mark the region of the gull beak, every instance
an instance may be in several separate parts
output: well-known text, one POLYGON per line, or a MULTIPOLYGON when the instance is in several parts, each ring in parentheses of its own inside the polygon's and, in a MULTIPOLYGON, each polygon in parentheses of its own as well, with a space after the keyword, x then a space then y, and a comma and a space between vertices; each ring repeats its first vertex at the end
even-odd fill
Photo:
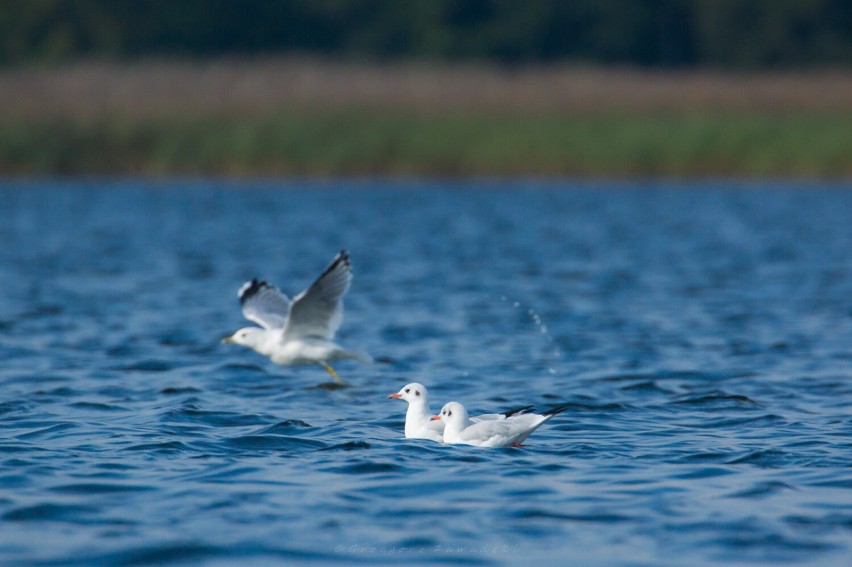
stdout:
POLYGON ((229 337, 226 337, 221 340, 221 344, 234 343, 232 336, 227 336, 229 337))
POLYGON ((402 397, 402 395, 397 392, 397 393, 390 394, 388 397, 388 399, 397 399, 402 397))
POLYGON ((439 421, 441 420, 441 416, 440 415, 436 415, 431 417, 431 421, 439 421))

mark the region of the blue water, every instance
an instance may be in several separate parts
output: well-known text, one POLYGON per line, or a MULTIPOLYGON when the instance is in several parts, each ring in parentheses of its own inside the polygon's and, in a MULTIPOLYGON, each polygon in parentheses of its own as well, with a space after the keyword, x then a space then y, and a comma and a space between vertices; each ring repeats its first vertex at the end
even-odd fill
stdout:
POLYGON ((194 180, 143 182, 97 180, 0 183, 0 565, 111 565, 176 563, 214 565, 432 563, 610 565, 780 564, 845 565, 852 563, 852 186, 785 183, 688 183, 261 181, 249 183, 194 180), (285 368, 219 339, 244 324, 235 295, 241 283, 254 275, 267 278, 292 295, 307 286, 341 247, 350 250, 355 272, 339 342, 376 356, 377 364, 340 363, 337 369, 351 387, 327 389, 328 375, 319 367, 285 368), (566 401, 571 407, 536 432, 522 449, 476 449, 401 438, 405 403, 385 397, 411 380, 430 387, 436 412, 444 401, 461 400, 474 412, 490 412, 531 402, 545 408, 566 401))

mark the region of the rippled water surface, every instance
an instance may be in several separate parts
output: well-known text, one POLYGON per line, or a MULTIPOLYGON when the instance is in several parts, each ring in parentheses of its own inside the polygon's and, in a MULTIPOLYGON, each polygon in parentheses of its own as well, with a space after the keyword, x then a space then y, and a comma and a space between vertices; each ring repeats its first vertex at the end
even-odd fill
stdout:
POLYGON ((114 181, 8 182, 0 186, 0 564, 376 564, 421 563, 618 565, 765 564, 849 565, 852 561, 852 192, 849 187, 782 184, 511 182, 216 182, 183 180, 142 183, 114 181), (341 247, 350 250, 355 272, 339 342, 374 354, 376 364, 339 363, 337 369, 351 387, 331 390, 320 367, 285 368, 219 339, 243 325, 235 293, 252 275, 267 278, 292 295, 308 285, 341 247), (537 431, 522 449, 479 449, 403 439, 404 403, 385 397, 415 379, 431 388, 434 410, 453 398, 482 413, 533 402, 543 408, 567 401, 570 408, 537 431))

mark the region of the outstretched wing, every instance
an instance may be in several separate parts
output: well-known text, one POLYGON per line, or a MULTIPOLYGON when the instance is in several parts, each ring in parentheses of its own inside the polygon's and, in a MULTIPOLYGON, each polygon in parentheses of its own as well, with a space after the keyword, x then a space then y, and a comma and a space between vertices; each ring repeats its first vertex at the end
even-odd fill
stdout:
POLYGON ((341 324, 343 314, 342 297, 348 289, 352 278, 351 268, 348 253, 344 250, 337 255, 326 269, 311 286, 294 298, 291 304, 289 315, 284 331, 284 340, 290 340, 296 338, 315 338, 331 340, 341 324))
POLYGON ((247 319, 256 323, 267 329, 279 329, 283 328, 288 318, 290 303, 287 297, 280 292, 277 288, 264 281, 253 279, 240 288, 238 295, 243 314, 247 319))

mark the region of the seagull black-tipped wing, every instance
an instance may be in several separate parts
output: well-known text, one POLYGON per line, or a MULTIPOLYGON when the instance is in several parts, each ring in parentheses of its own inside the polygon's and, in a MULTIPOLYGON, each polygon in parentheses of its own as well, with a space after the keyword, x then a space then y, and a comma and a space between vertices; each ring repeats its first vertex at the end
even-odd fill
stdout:
POLYGON ((256 323, 267 329, 282 329, 287 321, 290 304, 289 299, 275 287, 264 281, 253 279, 241 287, 238 294, 243 314, 247 319, 256 323))
POLYGON ((284 332, 284 339, 289 340, 296 338, 315 338, 331 340, 342 322, 343 310, 342 297, 349 288, 352 277, 351 267, 348 253, 344 250, 339 253, 312 285, 293 299, 284 332))
POLYGON ((573 404, 567 403, 565 404, 559 405, 549 409, 546 411, 542 412, 542 415, 547 416, 556 415, 565 411, 573 404))
POLYGON ((530 411, 535 407, 532 405, 525 406, 514 408, 501 413, 490 414, 486 414, 470 417, 471 421, 475 423, 483 421, 496 421, 503 420, 516 415, 521 415, 530 411))
POLYGON ((507 418, 517 415, 526 413, 532 411, 534 407, 533 405, 527 405, 525 406, 519 407, 508 410, 499 415, 505 416, 507 418))

